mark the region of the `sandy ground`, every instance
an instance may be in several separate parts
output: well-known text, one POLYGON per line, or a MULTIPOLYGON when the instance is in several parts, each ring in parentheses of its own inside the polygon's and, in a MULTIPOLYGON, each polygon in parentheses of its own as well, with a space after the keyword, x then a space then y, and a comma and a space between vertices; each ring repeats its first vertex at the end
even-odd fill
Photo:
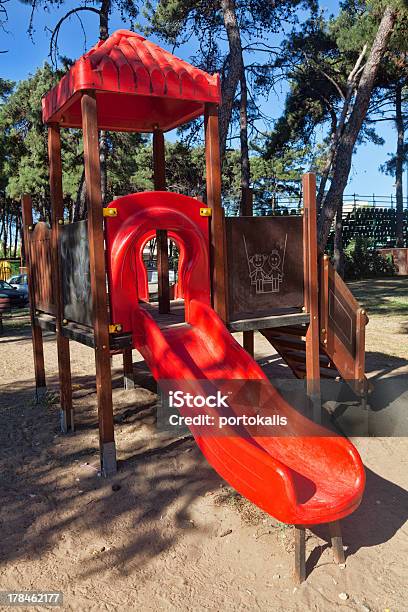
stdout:
MULTIPOLYGON (((43 407, 33 403, 33 367, 29 327, 8 327, 0 342, 0 502, 0 590, 62 590, 66 610, 238 610, 330 611, 342 608, 347 610, 405 612, 408 605, 408 548, 406 520, 408 511, 408 438, 360 438, 354 440, 367 467, 367 487, 361 508, 342 522, 347 561, 345 569, 334 564, 327 542, 328 535, 323 527, 307 532, 308 578, 299 588, 293 584, 293 529, 263 514, 225 485, 201 456, 191 439, 175 440, 155 433, 154 417, 156 401, 155 386, 138 355, 134 352, 138 388, 129 394, 121 390, 120 357, 113 359, 115 416, 119 466, 117 477, 108 481, 98 475, 98 439, 95 408, 93 351, 71 342, 77 433, 64 436, 59 433, 56 388, 56 348, 52 334, 45 337, 45 353, 49 392, 43 407)), ((387 322, 391 358, 378 343, 383 320, 373 317, 367 333, 367 370, 378 379, 389 377, 402 380, 408 373, 407 335, 402 321, 387 322)), ((260 362, 279 373, 284 367, 271 348, 258 338, 256 346, 260 362)))

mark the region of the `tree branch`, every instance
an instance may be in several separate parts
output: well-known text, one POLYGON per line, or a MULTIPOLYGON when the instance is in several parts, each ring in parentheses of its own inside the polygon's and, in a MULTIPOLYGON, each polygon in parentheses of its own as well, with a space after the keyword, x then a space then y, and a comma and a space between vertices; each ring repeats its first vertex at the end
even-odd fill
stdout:
MULTIPOLYGON (((57 62, 58 40, 59 32, 61 27, 63 23, 73 15, 77 15, 80 11, 87 11, 92 12, 100 16, 101 15, 101 11, 95 8, 86 6, 75 8, 67 12, 57 23, 53 30, 48 29, 51 33, 51 37, 49 49, 49 56, 53 65, 56 66, 57 62)), ((32 25, 30 22, 30 28, 32 25)))

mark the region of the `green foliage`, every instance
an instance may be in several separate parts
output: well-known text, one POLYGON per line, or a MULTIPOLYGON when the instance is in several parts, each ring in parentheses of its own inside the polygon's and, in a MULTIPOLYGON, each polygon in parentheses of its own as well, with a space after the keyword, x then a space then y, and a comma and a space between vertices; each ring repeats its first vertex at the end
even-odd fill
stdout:
MULTIPOLYGON (((41 98, 54 84, 61 73, 55 74, 47 64, 42 68, 38 69, 35 74, 18 84, 6 97, 0 108, 0 125, 3 135, 0 145, 1 174, 5 179, 5 192, 9 198, 17 200, 26 192, 32 194, 39 214, 45 218, 49 213, 49 185, 48 172, 47 129, 42 122, 41 111, 41 98)), ((76 192, 80 175, 80 160, 81 142, 78 130, 65 130, 62 135, 63 177, 65 192, 68 197, 76 192)))
POLYGON ((396 272, 395 267, 391 259, 382 256, 379 252, 374 249, 370 239, 359 237, 351 241, 344 250, 345 258, 345 276, 348 280, 384 276, 392 276, 396 272))

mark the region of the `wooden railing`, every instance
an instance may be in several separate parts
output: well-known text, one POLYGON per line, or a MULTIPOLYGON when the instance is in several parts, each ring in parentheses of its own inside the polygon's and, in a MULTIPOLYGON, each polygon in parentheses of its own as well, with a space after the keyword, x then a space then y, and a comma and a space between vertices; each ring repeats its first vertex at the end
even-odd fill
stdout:
POLYGON ((35 309, 39 310, 48 314, 55 314, 56 310, 55 301, 54 290, 52 278, 51 253, 51 231, 48 225, 42 221, 32 226, 26 232, 26 250, 27 258, 30 263, 30 277, 29 281, 32 286, 32 293, 35 309))
POLYGON ((343 379, 347 381, 358 394, 362 395, 366 389, 365 364, 365 327, 368 321, 365 311, 356 300, 350 290, 331 264, 328 256, 321 258, 319 290, 320 296, 320 341, 322 347, 338 370, 343 379))

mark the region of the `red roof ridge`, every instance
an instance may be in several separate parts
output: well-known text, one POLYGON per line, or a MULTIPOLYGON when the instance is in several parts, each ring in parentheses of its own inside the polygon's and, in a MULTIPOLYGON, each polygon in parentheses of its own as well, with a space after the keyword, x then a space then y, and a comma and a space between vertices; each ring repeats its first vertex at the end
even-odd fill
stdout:
MULTIPOLYGON (((61 80, 43 99, 43 121, 48 122, 62 120, 63 124, 73 127, 77 125, 78 120, 69 118, 69 108, 75 101, 80 91, 93 90, 99 93, 151 96, 189 102, 189 107, 183 115, 180 103, 174 113, 174 121, 176 126, 200 114, 199 110, 205 102, 219 103, 220 99, 219 74, 211 75, 172 54, 136 32, 124 29, 116 30, 107 40, 99 42, 75 62, 69 71, 61 80), (192 105, 196 101, 199 105, 196 112, 192 113, 192 105)), ((168 116, 164 129, 171 129, 168 116)), ((106 126, 113 118, 102 122, 106 126)))

